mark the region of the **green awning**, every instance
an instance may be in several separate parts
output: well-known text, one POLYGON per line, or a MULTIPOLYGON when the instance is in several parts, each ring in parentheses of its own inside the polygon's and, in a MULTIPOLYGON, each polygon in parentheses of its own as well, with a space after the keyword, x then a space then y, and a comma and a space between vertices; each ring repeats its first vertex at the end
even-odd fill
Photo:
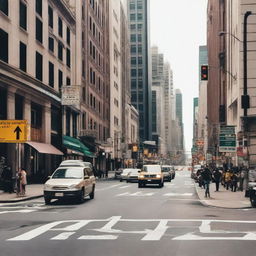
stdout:
POLYGON ((80 152, 89 157, 94 157, 94 153, 93 155, 88 148, 79 140, 75 138, 67 136, 63 136, 63 145, 67 148, 75 151, 80 152))

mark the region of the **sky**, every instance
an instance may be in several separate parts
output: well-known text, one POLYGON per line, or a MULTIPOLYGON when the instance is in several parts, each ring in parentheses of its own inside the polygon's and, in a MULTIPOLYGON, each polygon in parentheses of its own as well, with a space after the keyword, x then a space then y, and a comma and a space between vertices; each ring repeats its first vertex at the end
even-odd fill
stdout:
POLYGON ((206 44, 207 9, 207 0, 150 0, 150 22, 151 44, 159 47, 159 51, 165 55, 165 60, 169 62, 173 71, 174 81, 174 88, 179 88, 183 95, 183 118, 184 128, 185 146, 187 151, 190 151, 192 146, 193 130, 193 98, 198 97, 199 71, 199 46, 206 44))

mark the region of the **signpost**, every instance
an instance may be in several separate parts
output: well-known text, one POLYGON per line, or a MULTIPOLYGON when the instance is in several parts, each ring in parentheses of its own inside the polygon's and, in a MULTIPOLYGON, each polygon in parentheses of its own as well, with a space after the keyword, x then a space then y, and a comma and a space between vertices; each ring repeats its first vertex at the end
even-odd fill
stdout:
POLYGON ((225 152, 232 153, 236 153, 237 148, 236 147, 236 139, 235 126, 222 126, 220 127, 219 142, 219 152, 225 152))
POLYGON ((0 143, 25 143, 27 140, 27 120, 0 120, 0 143))
POLYGON ((80 87, 78 86, 62 86, 62 97, 61 102, 63 106, 71 106, 73 105, 78 106, 80 103, 80 87))

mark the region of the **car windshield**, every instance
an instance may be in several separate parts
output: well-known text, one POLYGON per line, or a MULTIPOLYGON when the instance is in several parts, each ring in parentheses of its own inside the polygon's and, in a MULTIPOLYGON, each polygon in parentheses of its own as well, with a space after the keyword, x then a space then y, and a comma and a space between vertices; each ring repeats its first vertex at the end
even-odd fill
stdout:
POLYGON ((170 171, 170 167, 162 167, 162 172, 166 172, 170 171))
POLYGON ((143 169, 144 172, 152 173, 161 172, 161 167, 158 165, 152 166, 154 165, 150 166, 144 166, 143 169))
POLYGON ((82 169, 70 168, 62 168, 55 171, 52 177, 54 179, 82 179, 83 177, 83 173, 82 169))

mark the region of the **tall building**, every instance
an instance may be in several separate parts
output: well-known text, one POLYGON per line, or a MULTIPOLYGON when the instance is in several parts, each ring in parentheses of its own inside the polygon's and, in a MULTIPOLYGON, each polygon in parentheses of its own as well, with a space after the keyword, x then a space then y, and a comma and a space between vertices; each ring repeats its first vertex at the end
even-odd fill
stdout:
POLYGON ((131 101, 134 107, 138 110, 140 122, 139 123, 139 133, 141 141, 147 140, 151 140, 151 98, 151 67, 150 46, 149 23, 149 0, 128 0, 128 15, 130 30, 130 41, 131 63, 131 101))
POLYGON ((180 137, 178 143, 178 149, 182 151, 184 150, 184 134, 183 117, 183 101, 182 94, 180 90, 181 89, 176 89, 176 119, 178 123, 180 131, 180 137))
POLYGON ((165 118, 167 113, 165 111, 165 89, 164 66, 164 55, 158 52, 158 47, 151 47, 152 61, 152 138, 156 143, 158 147, 158 152, 163 155, 166 154, 165 128, 165 118))
POLYGON ((199 98, 197 97, 193 99, 193 143, 193 147, 196 146, 196 142, 198 139, 198 114, 199 102, 199 98))

